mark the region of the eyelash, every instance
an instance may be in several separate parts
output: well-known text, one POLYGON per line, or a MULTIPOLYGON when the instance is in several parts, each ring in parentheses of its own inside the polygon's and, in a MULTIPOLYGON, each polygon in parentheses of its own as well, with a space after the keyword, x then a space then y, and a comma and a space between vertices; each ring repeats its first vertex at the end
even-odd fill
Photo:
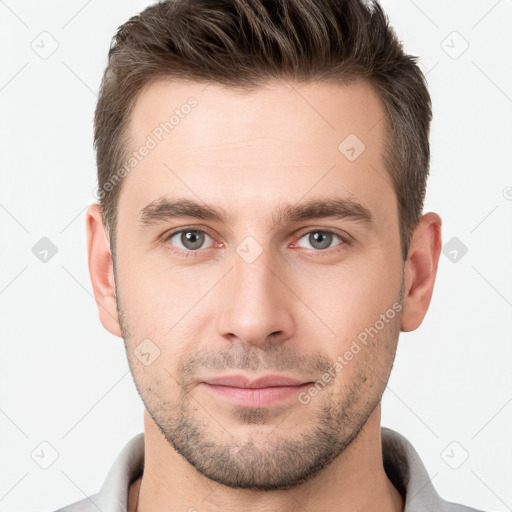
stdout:
MULTIPOLYGON (((334 252, 338 252, 350 244, 348 236, 344 236, 332 230, 315 228, 302 233, 292 245, 294 245, 306 235, 316 232, 319 232, 325 234, 330 234, 340 239, 340 243, 332 247, 321 250, 302 248, 314 257, 326 254, 332 255, 334 252)), ((203 229, 199 229, 194 227, 189 227, 187 228, 181 228, 170 233, 164 236, 164 244, 168 247, 172 247, 170 250, 175 253, 183 255, 187 258, 190 257, 197 257, 201 251, 208 249, 209 248, 203 249, 191 250, 179 249, 173 246, 169 242, 171 238, 178 234, 190 231, 193 231, 205 234, 214 240, 213 236, 203 229)))

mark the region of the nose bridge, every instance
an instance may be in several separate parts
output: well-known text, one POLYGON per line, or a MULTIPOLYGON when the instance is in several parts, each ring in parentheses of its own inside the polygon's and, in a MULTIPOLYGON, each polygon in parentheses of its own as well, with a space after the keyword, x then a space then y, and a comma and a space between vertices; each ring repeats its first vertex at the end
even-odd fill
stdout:
POLYGON ((222 336, 241 340, 249 344, 264 345, 278 340, 283 341, 293 335, 294 328, 293 305, 290 300, 292 295, 283 283, 284 278, 280 276, 279 266, 272 259, 271 249, 260 247, 257 254, 254 240, 246 239, 237 247, 237 251, 233 255, 233 268, 225 285, 221 312, 217 328, 222 336))

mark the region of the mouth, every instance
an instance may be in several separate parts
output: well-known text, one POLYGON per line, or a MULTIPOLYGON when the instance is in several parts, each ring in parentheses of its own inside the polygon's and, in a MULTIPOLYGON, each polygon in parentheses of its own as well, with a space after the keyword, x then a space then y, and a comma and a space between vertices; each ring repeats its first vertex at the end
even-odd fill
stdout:
POLYGON ((215 397, 237 406, 253 408, 264 408, 290 399, 297 396, 300 392, 308 388, 313 382, 300 380, 280 375, 266 375, 255 379, 251 379, 243 375, 230 375, 208 378, 200 383, 215 397))

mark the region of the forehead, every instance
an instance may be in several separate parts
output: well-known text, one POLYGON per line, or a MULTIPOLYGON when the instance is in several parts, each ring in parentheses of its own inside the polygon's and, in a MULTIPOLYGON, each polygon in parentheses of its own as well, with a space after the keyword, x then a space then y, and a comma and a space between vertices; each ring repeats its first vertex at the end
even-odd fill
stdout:
POLYGON ((228 149, 225 144, 249 146, 258 145, 256 139, 279 139, 299 143, 310 141, 299 156, 312 153, 316 142, 321 141, 337 148, 337 143, 351 132, 370 144, 378 143, 384 111, 381 101, 372 86, 364 80, 350 84, 336 84, 329 82, 316 82, 304 84, 280 81, 273 81, 253 90, 246 92, 224 86, 192 82, 175 82, 160 80, 148 84, 137 97, 130 120, 129 133, 135 145, 145 142, 143 138, 149 134, 155 139, 170 139, 169 135, 179 143, 184 135, 187 141, 186 148, 174 143, 174 153, 176 157, 189 153, 193 148, 228 149))
POLYGON ((385 111, 378 96, 370 84, 363 81, 351 84, 315 83, 302 84, 280 81, 271 82, 250 92, 242 92, 222 86, 161 80, 148 85, 136 100, 129 124, 129 144, 134 164, 125 179, 118 207, 141 208, 162 195, 186 197, 226 205, 226 200, 232 208, 265 206, 274 199, 296 201, 313 191, 317 195, 335 191, 345 196, 358 197, 372 209, 386 207, 385 200, 394 201, 394 193, 382 159, 385 111))

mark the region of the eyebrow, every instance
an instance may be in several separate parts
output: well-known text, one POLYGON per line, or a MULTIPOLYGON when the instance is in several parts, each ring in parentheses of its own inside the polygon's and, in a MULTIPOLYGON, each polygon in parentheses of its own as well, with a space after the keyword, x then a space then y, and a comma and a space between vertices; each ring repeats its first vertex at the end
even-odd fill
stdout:
MULTIPOLYGON (((315 199, 306 202, 280 205, 273 214, 272 218, 275 223, 290 222, 298 222, 311 219, 330 218, 341 220, 346 219, 363 223, 371 227, 374 222, 373 216, 368 208, 352 198, 327 198, 325 199, 315 199)), ((176 218, 189 217, 226 224, 233 218, 222 208, 199 203, 189 199, 181 198, 172 199, 164 196, 153 201, 140 210, 138 223, 141 228, 160 223, 176 218)))

